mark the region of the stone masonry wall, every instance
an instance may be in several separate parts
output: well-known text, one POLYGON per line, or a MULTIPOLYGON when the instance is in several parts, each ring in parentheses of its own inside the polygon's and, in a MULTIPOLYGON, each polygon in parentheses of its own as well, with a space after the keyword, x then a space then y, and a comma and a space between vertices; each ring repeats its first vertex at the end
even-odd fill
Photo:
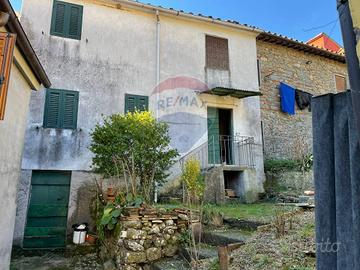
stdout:
POLYGON ((306 109, 301 112, 296 105, 296 115, 292 116, 282 113, 280 108, 279 83, 283 82, 301 90, 317 95, 328 93, 336 93, 335 80, 335 74, 340 75, 347 76, 346 64, 323 57, 310 54, 285 47, 261 41, 257 41, 258 58, 260 62, 261 85, 260 88, 263 95, 261 98, 261 112, 262 116, 265 159, 274 158, 279 159, 290 158, 295 158, 300 148, 307 148, 307 152, 311 153, 312 145, 312 120, 311 113, 306 109))
POLYGON ((147 269, 145 267, 158 260, 164 257, 172 257, 177 253, 179 246, 179 240, 181 233, 188 230, 189 216, 187 211, 178 209, 171 212, 162 214, 161 211, 152 210, 152 211, 147 210, 137 215, 131 215, 128 217, 122 217, 121 220, 122 230, 119 237, 118 244, 119 247, 117 261, 117 265, 121 267, 118 269, 131 270, 147 269))

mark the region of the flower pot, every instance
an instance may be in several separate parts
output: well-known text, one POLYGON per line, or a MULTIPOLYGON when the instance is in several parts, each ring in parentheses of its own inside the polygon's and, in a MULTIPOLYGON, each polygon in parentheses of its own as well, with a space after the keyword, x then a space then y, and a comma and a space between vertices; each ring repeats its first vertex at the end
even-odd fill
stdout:
POLYGON ((92 245, 96 244, 97 239, 98 237, 96 235, 88 234, 86 236, 86 242, 92 245))

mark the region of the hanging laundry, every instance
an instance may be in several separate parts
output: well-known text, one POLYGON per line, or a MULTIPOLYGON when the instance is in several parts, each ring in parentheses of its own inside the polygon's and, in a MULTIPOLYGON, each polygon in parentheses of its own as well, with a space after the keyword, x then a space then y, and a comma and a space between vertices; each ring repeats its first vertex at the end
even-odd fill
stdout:
POLYGON ((311 111, 311 103, 312 97, 313 95, 307 92, 297 89, 296 88, 295 95, 295 99, 298 106, 300 110, 303 110, 308 107, 310 113, 311 111))
POLYGON ((295 89, 292 87, 284 83, 280 83, 280 87, 279 88, 280 92, 281 104, 281 110, 284 112, 289 114, 290 115, 294 115, 295 113, 295 89))

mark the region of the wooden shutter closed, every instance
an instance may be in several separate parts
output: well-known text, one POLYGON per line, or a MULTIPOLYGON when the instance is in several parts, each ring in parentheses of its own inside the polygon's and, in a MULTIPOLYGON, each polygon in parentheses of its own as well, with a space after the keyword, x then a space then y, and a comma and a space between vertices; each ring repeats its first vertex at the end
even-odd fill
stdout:
POLYGON ((64 92, 63 95, 62 126, 62 128, 69 129, 76 129, 77 123, 78 100, 78 92, 72 92, 68 91, 70 92, 64 92))
POLYGON ((13 60, 13 54, 16 38, 16 34, 4 33, 0 33, 0 83, 1 81, 0 90, 0 120, 4 119, 6 103, 7 95, 8 91, 11 68, 13 60))
POLYGON ((74 5, 70 5, 69 8, 69 33, 68 31, 69 37, 76 39, 81 39, 81 32, 83 7, 82 6, 74 5))
POLYGON ((64 90, 54 89, 47 89, 46 96, 45 108, 44 117, 44 122, 43 126, 46 128, 55 128, 72 129, 76 129, 77 125, 78 102, 79 98, 79 93, 75 91, 64 90))
POLYGON ((44 127, 49 128, 59 128, 60 126, 60 117, 61 103, 62 95, 61 91, 53 89, 48 89, 46 93, 46 100, 44 118, 44 127))
POLYGON ((58 35, 65 35, 65 16, 66 4, 62 2, 54 2, 53 13, 53 23, 52 28, 53 26, 53 32, 58 35))
POLYGON ((335 75, 335 79, 336 87, 337 92, 341 92, 345 91, 347 87, 346 82, 346 78, 343 76, 339 75, 335 75))
POLYGON ((146 96, 139 96, 138 99, 137 105, 137 109, 140 111, 147 111, 148 109, 148 97, 146 96))
POLYGON ((144 111, 148 110, 148 97, 146 96, 134 95, 126 94, 125 97, 125 113, 139 111, 144 111))
POLYGON ((228 41, 227 39, 210 36, 206 35, 206 67, 209 68, 223 70, 229 70, 229 60, 228 41))
POLYGON ((82 6, 64 2, 58 1, 54 1, 51 28, 51 35, 55 35, 80 40, 81 38, 82 22, 83 10, 82 6))

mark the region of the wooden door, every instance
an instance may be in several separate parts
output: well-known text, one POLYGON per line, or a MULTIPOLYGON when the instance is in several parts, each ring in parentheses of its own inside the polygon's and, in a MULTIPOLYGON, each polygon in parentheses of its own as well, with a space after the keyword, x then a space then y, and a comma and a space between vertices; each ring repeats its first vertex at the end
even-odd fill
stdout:
POLYGON ((219 122, 219 112, 218 108, 208 107, 207 111, 208 131, 208 163, 211 164, 220 164, 220 146, 219 139, 220 135, 219 122))
POLYGON ((60 248, 65 247, 68 207, 69 196, 70 190, 71 172, 59 171, 33 171, 32 177, 30 201, 28 211, 25 231, 23 245, 24 248, 60 248))

